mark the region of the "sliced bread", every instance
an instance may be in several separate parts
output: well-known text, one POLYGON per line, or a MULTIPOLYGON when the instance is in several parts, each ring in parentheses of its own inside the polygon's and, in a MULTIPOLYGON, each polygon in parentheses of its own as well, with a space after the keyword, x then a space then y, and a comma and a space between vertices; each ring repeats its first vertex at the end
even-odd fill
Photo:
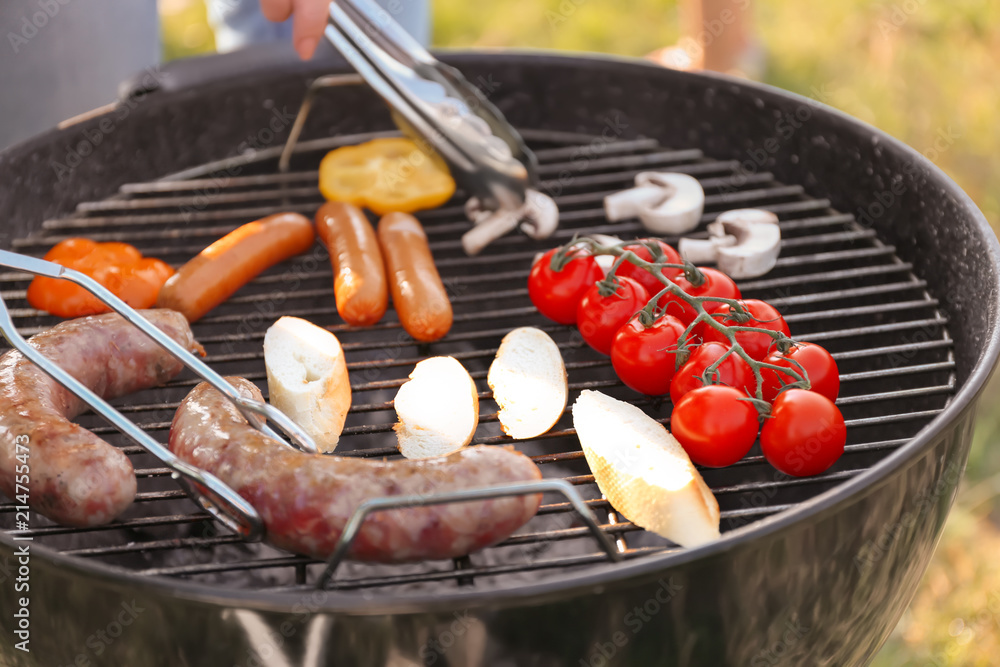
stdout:
POLYGON ((264 340, 264 356, 271 404, 284 412, 312 436, 321 450, 329 452, 334 450, 339 440, 351 402, 351 388, 342 348, 334 334, 303 319, 285 316, 281 318, 267 330, 264 340))
POLYGON ((460 449, 470 442, 477 428, 479 411, 478 394, 474 381, 462 365, 452 357, 432 357, 419 362, 409 376, 409 380, 400 387, 394 400, 398 421, 394 428, 400 453, 407 458, 415 459, 447 455, 460 449))
POLYGON ((504 337, 488 373, 487 381, 500 408, 499 420, 505 433, 516 439, 532 438, 547 432, 558 420, 565 409, 568 395, 567 376, 560 350, 548 334, 534 327, 522 327, 513 330, 504 337))
POLYGON ((687 548, 719 538, 719 509, 717 501, 682 447, 666 428, 637 407, 595 391, 584 390, 572 406, 574 424, 589 466, 601 491, 614 508, 635 524, 687 548))

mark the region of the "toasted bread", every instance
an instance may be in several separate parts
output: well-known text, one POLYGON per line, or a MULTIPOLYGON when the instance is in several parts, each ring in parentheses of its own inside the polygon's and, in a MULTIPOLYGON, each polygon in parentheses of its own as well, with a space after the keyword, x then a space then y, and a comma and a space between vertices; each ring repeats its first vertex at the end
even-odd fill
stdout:
POLYGON ((637 407, 595 391, 585 390, 572 406, 574 424, 588 463, 599 487, 614 508, 635 524, 683 546, 695 546, 719 538, 719 509, 717 501, 682 447, 666 428, 637 407))

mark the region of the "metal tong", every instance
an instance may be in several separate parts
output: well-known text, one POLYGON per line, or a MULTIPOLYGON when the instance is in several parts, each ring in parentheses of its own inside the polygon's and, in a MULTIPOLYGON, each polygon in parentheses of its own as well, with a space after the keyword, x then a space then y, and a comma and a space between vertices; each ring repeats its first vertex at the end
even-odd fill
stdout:
POLYGON ((546 238, 553 233, 558 223, 558 211, 552 199, 532 188, 537 182, 537 160, 522 139, 479 89, 469 83, 458 70, 442 64, 395 22, 387 11, 370 0, 335 0, 331 3, 325 36, 393 110, 394 121, 404 133, 434 149, 449 165, 452 175, 471 197, 466 207, 467 214, 476 227, 462 242, 468 254, 476 254, 491 241, 518 226, 532 238, 546 238))
MULTIPOLYGON (((250 542, 263 538, 265 530, 260 514, 230 487, 213 475, 176 457, 172 452, 115 409, 108 403, 31 346, 17 330, 4 300, 0 295, 0 332, 10 345, 68 390, 76 395, 91 408, 172 470, 172 476, 195 501, 226 526, 250 542)), ((91 277, 48 261, 0 250, 0 265, 39 276, 67 280, 83 287, 132 324, 139 328, 232 402, 250 422, 264 433, 289 447, 293 446, 267 425, 264 419, 269 419, 288 436, 298 449, 312 453, 319 451, 312 438, 286 415, 276 408, 265 403, 246 398, 207 365, 149 322, 136 311, 91 277)))

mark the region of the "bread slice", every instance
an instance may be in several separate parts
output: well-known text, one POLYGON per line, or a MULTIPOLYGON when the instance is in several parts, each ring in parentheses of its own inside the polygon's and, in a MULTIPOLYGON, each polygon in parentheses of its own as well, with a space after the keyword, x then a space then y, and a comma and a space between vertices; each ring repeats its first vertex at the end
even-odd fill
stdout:
POLYGON ((339 440, 351 402, 351 391, 347 368, 342 348, 334 334, 303 319, 285 316, 281 318, 267 330, 264 340, 264 356, 271 404, 284 412, 312 436, 322 451, 330 452, 334 450, 339 440))
POLYGON ((398 389, 394 404, 399 422, 394 426, 400 451, 406 458, 415 459, 447 455, 460 449, 470 442, 477 428, 479 412, 478 394, 474 381, 462 365, 452 357, 432 357, 419 362, 409 376, 409 380, 398 389))
POLYGON ((568 396, 567 376, 560 350, 548 334, 536 328, 522 327, 513 330, 504 337, 488 373, 487 381, 500 408, 499 420, 505 433, 516 439, 527 439, 543 434, 556 423, 565 409, 568 396))
POLYGON ((683 546, 691 547, 719 538, 719 505, 682 447, 666 428, 634 406, 595 391, 584 390, 572 407, 574 424, 588 463, 602 492, 614 508, 635 524, 683 546))

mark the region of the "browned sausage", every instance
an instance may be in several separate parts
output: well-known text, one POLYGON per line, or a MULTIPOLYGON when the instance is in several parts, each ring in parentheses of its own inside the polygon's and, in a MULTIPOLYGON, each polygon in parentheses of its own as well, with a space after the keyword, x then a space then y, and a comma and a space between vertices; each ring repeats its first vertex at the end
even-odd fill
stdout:
POLYGON ((387 270, 393 303, 403 327, 413 338, 423 342, 437 341, 450 330, 453 319, 452 307, 430 251, 426 234, 417 219, 408 214, 396 212, 383 216, 378 225, 378 236, 387 270))
POLYGON ((166 282, 159 293, 157 307, 173 309, 184 314, 190 322, 194 322, 222 303, 243 286, 266 269, 295 255, 305 252, 313 243, 315 235, 311 221, 298 213, 279 213, 244 225, 207 247, 166 282))
MULTIPOLYGON (((94 526, 110 522, 131 504, 136 492, 136 480, 130 461, 123 452, 70 420, 86 409, 84 403, 16 351, 10 351, 0 359, 0 489, 12 499, 28 488, 30 508, 59 523, 71 526, 94 526), (31 470, 26 480, 23 475, 25 469, 31 470)), ((182 371, 183 365, 140 330, 114 313, 69 320, 33 337, 28 343, 101 397, 110 399, 162 384, 182 371)), ((148 320, 190 351, 202 353, 183 315, 169 310, 140 311, 148 320)))
MULTIPOLYGON (((265 524, 269 541, 280 548, 322 559, 329 556, 354 510, 366 499, 385 496, 418 495, 541 479, 539 468, 527 457, 509 448, 482 446, 466 448, 448 456, 430 459, 393 461, 308 454, 288 448, 254 429, 226 398, 208 384, 201 383, 182 401, 171 426, 169 448, 180 458, 217 475, 257 509, 265 524)), ((542 497, 538 494, 383 511, 368 516, 349 554, 359 560, 391 563, 462 556, 504 539, 536 515, 542 497)), ((242 378, 228 379, 245 396, 261 400, 257 386, 242 378)))
POLYGON ((334 276, 334 290, 338 312, 347 324, 358 326, 370 325, 379 321, 386 311, 388 304, 388 291, 382 255, 374 229, 358 206, 338 202, 327 202, 316 213, 316 230, 320 239, 328 249, 334 276))

